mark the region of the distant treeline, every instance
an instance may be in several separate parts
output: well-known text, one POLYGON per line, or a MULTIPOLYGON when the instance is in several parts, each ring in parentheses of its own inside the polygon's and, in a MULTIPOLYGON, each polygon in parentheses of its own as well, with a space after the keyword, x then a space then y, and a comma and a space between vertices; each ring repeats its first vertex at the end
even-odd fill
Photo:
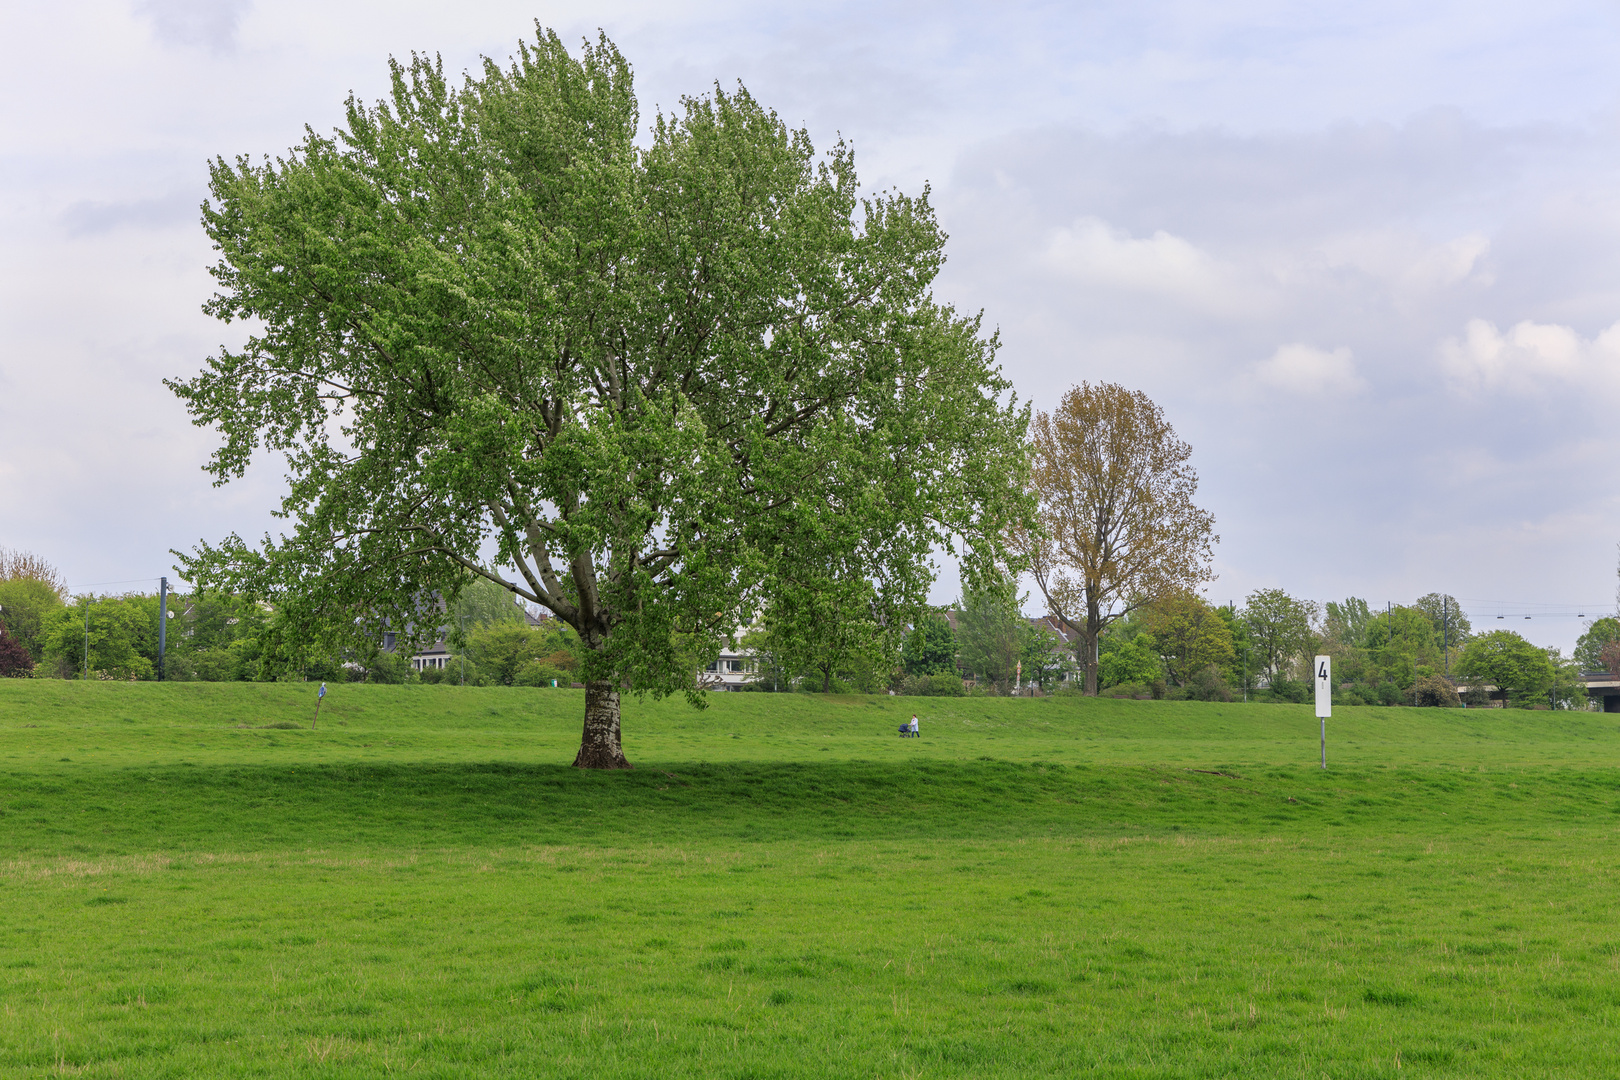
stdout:
MULTIPOLYGON (((447 666, 417 673, 405 634, 391 634, 366 653, 324 650, 301 639, 272 606, 232 595, 172 592, 167 598, 168 627, 163 659, 163 677, 170 681, 293 681, 448 682, 475 685, 566 686, 577 662, 572 632, 551 622, 535 627, 498 587, 483 582, 470 587, 451 611, 439 613, 441 625, 430 628, 427 637, 446 639, 447 666)), ((156 593, 131 592, 114 595, 69 595, 59 573, 40 557, 0 550, 0 676, 135 681, 158 678, 160 598, 156 593)))

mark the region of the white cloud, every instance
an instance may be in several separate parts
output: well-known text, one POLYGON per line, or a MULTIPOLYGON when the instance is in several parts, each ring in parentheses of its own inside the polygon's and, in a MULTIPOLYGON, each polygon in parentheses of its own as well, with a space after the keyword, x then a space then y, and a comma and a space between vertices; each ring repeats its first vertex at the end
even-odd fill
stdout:
POLYGON ((1487 319, 1470 319, 1462 338, 1447 338, 1439 347, 1442 368, 1458 387, 1475 392, 1509 391, 1522 394, 1548 391, 1567 392, 1570 388, 1612 390, 1620 380, 1620 323, 1616 323, 1589 341, 1569 326, 1523 320, 1504 332, 1487 319))
POLYGON ((1216 258, 1184 238, 1159 229, 1147 238, 1137 238, 1094 217, 1081 217, 1071 225, 1053 230, 1045 252, 1046 265, 1079 283, 1094 287, 1153 295, 1206 314, 1248 317, 1269 305, 1265 292, 1244 281, 1237 267, 1216 258))
POLYGON ((1495 277, 1484 263, 1491 250, 1490 238, 1475 230, 1440 243, 1429 243, 1410 229, 1377 228, 1362 230, 1329 237, 1319 247, 1327 266, 1352 268, 1385 283, 1406 298, 1467 283, 1489 286, 1495 277))
POLYGON ((1311 396, 1358 394, 1367 384, 1357 373, 1351 350, 1344 346, 1330 352, 1302 343, 1293 343, 1280 346, 1271 357, 1255 366, 1254 375, 1261 382, 1297 394, 1311 396))

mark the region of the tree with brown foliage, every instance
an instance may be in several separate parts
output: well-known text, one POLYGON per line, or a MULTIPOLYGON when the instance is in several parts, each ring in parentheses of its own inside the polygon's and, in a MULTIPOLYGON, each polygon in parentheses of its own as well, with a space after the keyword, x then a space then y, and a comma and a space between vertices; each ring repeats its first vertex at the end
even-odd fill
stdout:
POLYGON ((1620 680, 1620 640, 1611 640, 1603 645, 1599 653, 1599 659, 1602 666, 1616 678, 1620 680))
POLYGON ((1213 516, 1193 504, 1198 478, 1189 462, 1191 447, 1179 440, 1159 407, 1144 394, 1112 383, 1083 383, 1069 391, 1051 414, 1037 413, 1032 426, 1032 481, 1039 508, 1038 532, 1016 534, 1011 541, 1024 557, 1052 614, 1077 629, 1076 656, 1085 671, 1085 693, 1097 693, 1097 639, 1108 625, 1134 610, 1212 579, 1210 563, 1216 541, 1213 516))

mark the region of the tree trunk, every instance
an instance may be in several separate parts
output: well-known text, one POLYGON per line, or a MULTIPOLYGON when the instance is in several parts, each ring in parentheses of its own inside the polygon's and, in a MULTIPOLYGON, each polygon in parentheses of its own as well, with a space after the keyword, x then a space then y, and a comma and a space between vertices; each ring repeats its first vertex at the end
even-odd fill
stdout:
POLYGON ((1084 675, 1084 694, 1088 696, 1098 696, 1098 667, 1096 661, 1096 641, 1094 637, 1088 640, 1082 635, 1082 644, 1085 654, 1082 664, 1084 675))
POLYGON ((620 697, 618 687, 612 681, 592 681, 587 684, 585 714, 581 746, 574 762, 574 767, 596 769, 633 769, 623 754, 620 739, 620 697))
POLYGON ((1099 688, 1099 641, 1104 624, 1098 604, 1088 588, 1086 623, 1083 636, 1086 653, 1085 663, 1086 681, 1084 693, 1089 696, 1097 696, 1099 688))

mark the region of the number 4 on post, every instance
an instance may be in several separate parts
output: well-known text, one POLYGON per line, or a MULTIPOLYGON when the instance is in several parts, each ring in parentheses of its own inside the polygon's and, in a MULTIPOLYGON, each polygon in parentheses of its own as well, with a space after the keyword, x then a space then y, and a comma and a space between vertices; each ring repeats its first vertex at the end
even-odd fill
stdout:
POLYGON ((1331 714, 1331 658, 1327 656, 1316 656, 1314 663, 1315 701, 1315 714, 1321 721, 1321 768, 1326 770, 1326 744, 1325 740, 1326 720, 1331 714))

